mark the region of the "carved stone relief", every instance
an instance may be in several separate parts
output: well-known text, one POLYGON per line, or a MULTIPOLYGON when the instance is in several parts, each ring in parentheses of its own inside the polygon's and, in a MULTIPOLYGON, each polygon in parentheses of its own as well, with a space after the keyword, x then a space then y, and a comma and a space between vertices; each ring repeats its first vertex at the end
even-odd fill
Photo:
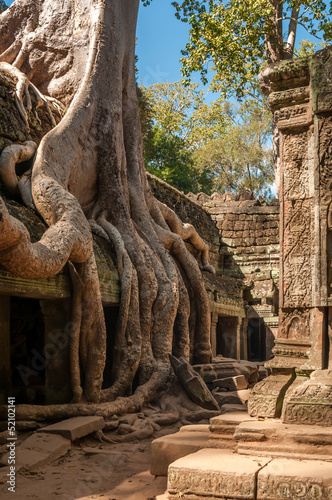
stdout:
POLYGON ((313 236, 311 226, 312 200, 303 200, 285 201, 283 256, 284 296, 283 307, 307 307, 312 305, 312 252, 313 236))
POLYGON ((302 340, 310 338, 310 311, 307 309, 303 309, 297 308, 292 310, 282 310, 281 313, 281 330, 280 328, 281 337, 285 339, 296 340, 302 340))

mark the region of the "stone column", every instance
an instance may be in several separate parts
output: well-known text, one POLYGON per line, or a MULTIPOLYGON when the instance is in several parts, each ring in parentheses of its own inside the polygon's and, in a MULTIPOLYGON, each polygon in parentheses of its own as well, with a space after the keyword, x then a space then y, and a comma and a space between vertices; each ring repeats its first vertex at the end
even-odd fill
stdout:
POLYGON ((255 387, 249 406, 251 414, 255 415, 255 397, 259 401, 265 393, 265 401, 270 400, 269 406, 261 416, 278 416, 283 405, 283 422, 326 425, 332 421, 332 375, 326 372, 328 354, 327 329, 328 314, 327 307, 332 305, 332 153, 331 142, 332 120, 332 84, 331 80, 332 62, 332 49, 328 48, 312 57, 282 63, 278 67, 264 71, 262 80, 269 95, 269 102, 274 115, 275 133, 279 154, 278 162, 280 174, 279 194, 280 206, 280 293, 279 328, 273 353, 275 357, 268 364, 272 369, 272 376, 255 387))
POLYGON ((41 309, 44 317, 45 333, 45 345, 44 349, 45 365, 45 399, 46 404, 57 404, 70 402, 71 397, 70 374, 69 356, 70 328, 70 300, 40 300, 41 309))
POLYGON ((241 359, 241 343, 242 345, 241 338, 241 329, 242 321, 240 317, 237 317, 236 320, 236 359, 239 360, 241 359))
POLYGON ((248 360, 248 332, 247 334, 248 326, 248 318, 244 318, 242 319, 241 328, 241 348, 240 346, 241 352, 240 354, 241 358, 239 359, 248 360))
POLYGON ((212 313, 211 314, 211 325, 210 329, 211 335, 210 334, 212 352, 214 358, 217 354, 217 332, 218 314, 214 312, 212 313))
POLYGON ((10 342, 10 297, 2 295, 0 295, 0 404, 6 404, 8 396, 11 396, 11 365, 10 342))

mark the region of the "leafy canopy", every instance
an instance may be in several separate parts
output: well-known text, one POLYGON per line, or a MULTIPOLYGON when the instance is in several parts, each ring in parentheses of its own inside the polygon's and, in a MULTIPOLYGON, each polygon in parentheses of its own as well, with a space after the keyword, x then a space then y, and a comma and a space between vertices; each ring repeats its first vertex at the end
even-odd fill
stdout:
POLYGON ((139 88, 139 97, 143 134, 145 163, 148 171, 165 181, 185 192, 196 192, 203 191, 209 194, 215 189, 219 192, 245 190, 252 190, 256 196, 270 196, 270 186, 273 181, 273 172, 272 151, 270 145, 271 124, 270 115, 265 106, 255 100, 247 100, 240 106, 225 102, 220 98, 209 104, 204 103, 204 94, 197 84, 191 83, 184 89, 183 81, 172 83, 165 83, 139 88))
POLYGON ((256 77, 265 62, 272 62, 292 57, 294 49, 296 27, 299 23, 312 35, 319 36, 326 42, 332 40, 332 24, 330 18, 332 11, 331 3, 328 11, 325 1, 319 0, 295 0, 291 1, 269 0, 186 0, 179 2, 172 2, 176 9, 176 17, 191 25, 189 42, 183 52, 182 65, 183 74, 187 79, 193 70, 200 72, 203 83, 209 82, 209 71, 213 72, 211 88, 229 95, 234 94, 238 97, 242 97, 248 87, 256 86, 256 77), (284 31, 288 23, 288 30, 284 31))

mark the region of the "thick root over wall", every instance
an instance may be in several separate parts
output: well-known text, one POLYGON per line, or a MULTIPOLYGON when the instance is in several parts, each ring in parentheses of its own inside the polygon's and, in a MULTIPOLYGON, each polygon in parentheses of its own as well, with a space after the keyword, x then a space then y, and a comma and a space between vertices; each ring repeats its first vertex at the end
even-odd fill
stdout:
MULTIPOLYGON (((64 117, 43 139, 36 153, 31 176, 32 203, 50 227, 39 242, 32 244, 26 228, 9 214, 4 203, 0 203, 0 262, 16 275, 31 279, 54 276, 69 262, 73 285, 72 324, 70 347, 70 373, 73 395, 72 404, 44 406, 19 405, 16 410, 18 419, 62 418, 80 415, 110 415, 136 411, 159 394, 166 384, 170 373, 169 353, 203 363, 211 360, 209 303, 198 263, 185 247, 184 240, 188 240, 200 251, 204 268, 213 272, 208 259, 208 248, 192 226, 183 224, 172 211, 154 198, 147 182, 143 161, 141 133, 136 94, 135 75, 135 31, 139 0, 83 0, 75 11, 71 0, 64 0, 60 6, 50 0, 32 4, 27 0, 17 0, 0 18, 0 58, 17 80, 18 106, 27 126, 30 109, 29 90, 39 96, 39 102, 46 105, 47 101, 36 86, 48 91, 53 99, 63 96, 68 100, 77 91, 64 117), (106 331, 95 259, 92 249, 92 230, 103 237, 114 247, 121 281, 121 300, 119 317, 114 338, 112 384, 109 388, 101 390, 106 354, 106 331), (53 30, 46 46, 44 31, 53 30), (132 395, 134 379, 138 387, 132 395), (24 102, 28 109, 20 108, 24 102)), ((3 178, 9 177, 13 189, 18 189, 10 157, 5 163, 3 178)))

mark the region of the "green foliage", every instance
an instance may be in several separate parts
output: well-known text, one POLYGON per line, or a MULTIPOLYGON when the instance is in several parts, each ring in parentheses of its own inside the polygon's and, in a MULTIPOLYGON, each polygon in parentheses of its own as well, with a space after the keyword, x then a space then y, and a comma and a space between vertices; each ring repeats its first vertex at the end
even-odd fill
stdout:
POLYGON ((146 169, 151 173, 180 190, 186 193, 190 191, 196 193, 202 191, 209 193, 212 192, 213 183, 207 171, 200 171, 195 164, 193 153, 188 147, 185 140, 174 134, 168 134, 156 124, 153 128, 153 136, 148 149, 145 152, 146 169))
POLYGON ((224 101, 220 98, 208 105, 204 101, 204 93, 193 83, 183 89, 183 81, 172 83, 156 84, 149 87, 139 87, 139 98, 143 135, 145 164, 148 171, 165 181, 185 192, 191 191, 195 193, 201 191, 211 194, 214 189, 219 192, 230 191, 237 192, 243 189, 251 189, 256 196, 270 196, 270 186, 273 182, 273 165, 271 148, 267 146, 271 132, 271 116, 265 104, 254 100, 247 100, 239 107, 224 101))
POLYGON ((288 1, 280 2, 276 0, 230 0, 226 1, 218 0, 186 0, 179 2, 173 2, 177 17, 191 25, 189 42, 183 52, 182 69, 184 75, 187 79, 194 70, 200 72, 203 83, 209 82, 209 71, 214 72, 211 84, 213 90, 219 91, 226 95, 234 94, 238 97, 242 97, 247 89, 257 88, 257 82, 256 77, 262 65, 267 59, 267 51, 266 40, 273 41, 271 50, 277 51, 277 45, 282 47, 286 40, 282 40, 285 26, 281 26, 282 21, 288 22, 292 16, 294 7, 300 7, 297 22, 307 29, 309 33, 315 36, 320 35, 326 41, 332 40, 332 24, 329 17, 332 13, 331 5, 328 13, 326 4, 321 0, 288 1), (277 7, 282 4, 282 18, 278 20, 277 7))
POLYGON ((267 109, 265 103, 261 104, 252 99, 247 99, 240 107, 226 102, 223 109, 229 118, 229 123, 223 135, 206 143, 195 152, 195 162, 201 171, 208 170, 214 181, 214 190, 221 193, 227 191, 236 193, 242 190, 251 190, 257 197, 261 196, 267 198, 271 197, 271 186, 274 180, 273 155, 271 140, 271 116, 267 109))
POLYGON ((147 87, 138 87, 138 97, 142 127, 145 165, 147 170, 180 190, 196 192, 203 190, 211 193, 212 182, 207 173, 199 171, 194 160, 194 148, 196 141, 200 141, 198 115, 202 108, 205 110, 204 95, 196 84, 190 84, 187 88, 183 88, 182 82, 158 84, 147 87))
POLYGON ((5 11, 8 7, 3 0, 0 0, 0 14, 5 11))
POLYGON ((317 43, 312 42, 307 39, 306 39, 299 42, 299 48, 296 50, 294 56, 300 58, 305 57, 313 55, 316 51, 318 46, 321 48, 325 48, 328 44, 326 42, 324 43, 319 43, 317 46, 317 43))

